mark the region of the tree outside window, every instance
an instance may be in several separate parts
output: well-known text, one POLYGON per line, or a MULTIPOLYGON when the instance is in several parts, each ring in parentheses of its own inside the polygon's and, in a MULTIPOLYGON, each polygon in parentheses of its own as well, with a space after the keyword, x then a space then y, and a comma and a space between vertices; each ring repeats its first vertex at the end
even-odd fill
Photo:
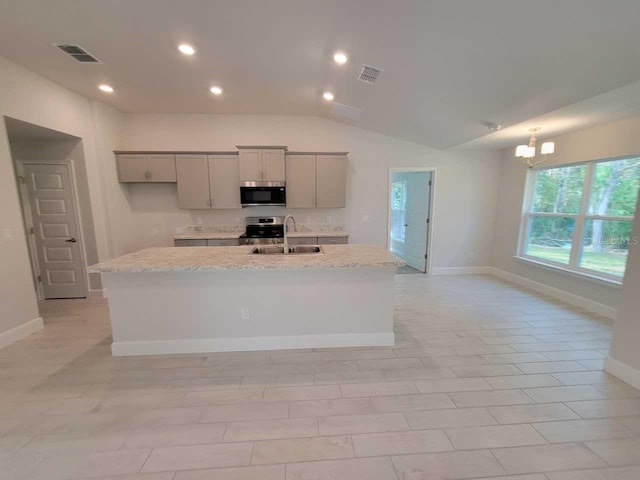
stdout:
POLYGON ((401 241, 405 241, 407 194, 407 182, 403 180, 404 181, 393 182, 391 192, 391 236, 395 239, 401 241))
POLYGON ((520 254, 533 259, 584 273, 594 274, 619 281, 624 274, 633 218, 640 185, 640 158, 634 157, 536 170, 533 176, 533 193, 524 216, 526 232, 520 254))

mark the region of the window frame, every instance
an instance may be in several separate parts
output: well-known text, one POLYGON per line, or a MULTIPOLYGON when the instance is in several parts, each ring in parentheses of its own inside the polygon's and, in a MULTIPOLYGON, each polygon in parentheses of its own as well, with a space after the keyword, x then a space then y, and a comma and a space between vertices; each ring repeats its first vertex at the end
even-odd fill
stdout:
POLYGON ((634 216, 620 216, 596 215, 588 213, 593 192, 595 170, 598 164, 630 159, 639 158, 640 154, 627 156, 532 168, 527 173, 517 253, 518 258, 543 266, 555 268, 587 278, 604 280, 612 283, 622 284, 624 276, 619 276, 579 266, 584 248, 583 242, 586 220, 625 221, 633 224, 634 216), (572 167, 585 165, 585 171, 582 188, 582 194, 578 213, 565 213, 533 212, 536 175, 538 171, 572 167), (571 240, 571 248, 569 262, 563 263, 527 254, 527 246, 529 240, 531 217, 574 218, 574 225, 571 240))

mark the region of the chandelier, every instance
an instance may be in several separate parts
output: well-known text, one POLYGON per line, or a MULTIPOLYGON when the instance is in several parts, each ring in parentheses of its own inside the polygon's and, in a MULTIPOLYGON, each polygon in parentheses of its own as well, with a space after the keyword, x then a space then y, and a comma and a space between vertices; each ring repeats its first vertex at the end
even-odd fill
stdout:
POLYGON ((540 154, 545 157, 536 159, 536 148, 537 134, 541 129, 537 127, 530 129, 531 135, 528 145, 524 144, 516 146, 515 156, 522 159, 523 163, 529 167, 532 168, 537 165, 544 162, 548 159, 548 155, 553 154, 555 150, 555 146, 554 142, 543 142, 540 149, 540 154))

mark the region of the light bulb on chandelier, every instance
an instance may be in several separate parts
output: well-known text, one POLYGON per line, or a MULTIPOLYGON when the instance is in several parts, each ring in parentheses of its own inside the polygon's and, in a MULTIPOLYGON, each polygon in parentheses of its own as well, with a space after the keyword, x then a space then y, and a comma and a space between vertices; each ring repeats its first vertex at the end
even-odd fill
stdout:
POLYGON ((530 139, 528 144, 523 144, 516 147, 515 155, 517 158, 521 158, 524 164, 531 168, 547 160, 549 154, 553 154, 555 150, 555 146, 554 142, 543 142, 540 149, 540 154, 544 156, 544 158, 533 160, 536 156, 536 148, 537 134, 540 130, 540 127, 530 129, 531 134, 530 139))

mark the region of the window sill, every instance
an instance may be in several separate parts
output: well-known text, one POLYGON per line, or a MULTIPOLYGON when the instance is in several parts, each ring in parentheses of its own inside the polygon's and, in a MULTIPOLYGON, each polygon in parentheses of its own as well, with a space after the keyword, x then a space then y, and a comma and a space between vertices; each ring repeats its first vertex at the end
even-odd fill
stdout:
POLYGON ((565 274, 571 276, 590 281, 610 287, 617 288, 622 288, 622 281, 615 280, 572 270, 555 265, 553 265, 539 261, 527 257, 517 256, 512 257, 518 261, 565 274))

